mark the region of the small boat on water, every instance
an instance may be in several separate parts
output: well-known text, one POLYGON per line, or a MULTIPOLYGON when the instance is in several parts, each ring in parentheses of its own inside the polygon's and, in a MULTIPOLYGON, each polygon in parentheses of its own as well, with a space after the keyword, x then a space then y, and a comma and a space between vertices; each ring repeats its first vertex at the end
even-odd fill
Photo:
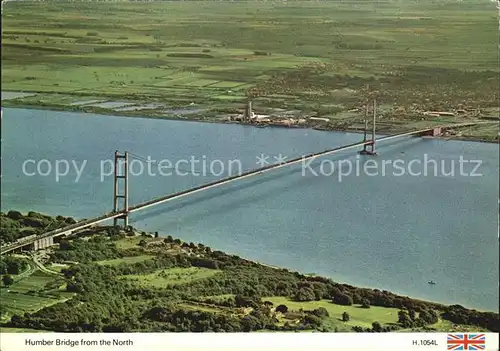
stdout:
POLYGON ((435 282, 431 280, 431 281, 428 282, 428 284, 433 285, 437 284, 435 282))

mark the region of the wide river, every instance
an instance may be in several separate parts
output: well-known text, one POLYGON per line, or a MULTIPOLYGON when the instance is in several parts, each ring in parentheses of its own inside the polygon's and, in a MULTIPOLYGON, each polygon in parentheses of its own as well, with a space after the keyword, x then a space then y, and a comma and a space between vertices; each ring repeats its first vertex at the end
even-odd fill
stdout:
MULTIPOLYGON (((269 264, 331 277, 340 282, 388 290, 413 297, 484 310, 498 311, 499 244, 498 237, 498 144, 438 140, 427 138, 405 138, 379 144, 376 157, 360 156, 353 150, 317 159, 310 168, 302 164, 283 168, 151 208, 131 216, 131 224, 142 229, 205 244, 217 249, 269 264), (384 175, 381 163, 386 163, 384 175)), ((109 175, 109 164, 115 150, 126 151, 157 161, 144 164, 136 161, 132 165, 130 182, 131 204, 198 185, 219 178, 222 167, 226 173, 237 173, 239 161, 243 170, 257 167, 257 156, 266 155, 273 164, 278 155, 290 158, 358 141, 362 136, 350 133, 333 133, 301 129, 254 128, 245 126, 199 123, 6 108, 2 120, 2 161, 1 208, 3 212, 13 209, 87 218, 112 210, 113 177, 109 175), (182 160, 177 172, 158 168, 161 159, 164 165, 182 160), (71 165, 70 171, 56 179, 55 168, 57 161, 62 174, 67 160, 71 165), (86 162, 79 178, 74 166, 80 167, 86 162), (194 167, 185 163, 198 160, 194 167)))

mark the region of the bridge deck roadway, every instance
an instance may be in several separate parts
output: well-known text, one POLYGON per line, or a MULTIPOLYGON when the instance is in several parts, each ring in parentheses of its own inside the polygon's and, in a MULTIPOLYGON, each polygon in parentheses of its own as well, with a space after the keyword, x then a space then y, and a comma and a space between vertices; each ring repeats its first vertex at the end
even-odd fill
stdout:
MULTIPOLYGON (((371 140, 355 143, 295 158, 280 164, 271 165, 248 171, 238 175, 231 176, 176 193, 164 196, 130 207, 128 213, 136 212, 160 204, 175 200, 190 195, 226 184, 261 174, 273 170, 292 165, 297 163, 347 150, 365 145, 373 144, 371 140)), ((16 249, 33 244, 35 241, 49 237, 55 237, 86 228, 100 223, 105 221, 123 216, 124 212, 115 213, 111 212, 101 216, 86 220, 52 231, 42 234, 35 238, 22 242, 18 242, 7 245, 0 248, 0 253, 3 254, 16 249)), ((415 135, 421 135, 434 129, 432 128, 425 129, 392 135, 376 139, 375 143, 389 140, 400 137, 415 135)))

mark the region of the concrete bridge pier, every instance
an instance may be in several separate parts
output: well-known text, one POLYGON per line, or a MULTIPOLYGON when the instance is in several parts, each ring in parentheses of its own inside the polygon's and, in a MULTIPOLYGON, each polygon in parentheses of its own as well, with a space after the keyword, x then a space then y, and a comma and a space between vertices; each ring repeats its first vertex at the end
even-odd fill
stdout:
POLYGON ((53 237, 47 237, 45 238, 41 238, 35 241, 33 245, 34 245, 34 250, 38 250, 47 248, 55 244, 54 243, 53 237))
POLYGON ((129 225, 128 211, 123 216, 117 217, 114 220, 114 225, 117 226, 118 224, 118 220, 121 220, 122 222, 122 228, 126 229, 129 225))
POLYGON ((442 133, 443 132, 442 127, 436 127, 422 133, 420 136, 431 136, 435 137, 436 136, 440 136, 442 133))

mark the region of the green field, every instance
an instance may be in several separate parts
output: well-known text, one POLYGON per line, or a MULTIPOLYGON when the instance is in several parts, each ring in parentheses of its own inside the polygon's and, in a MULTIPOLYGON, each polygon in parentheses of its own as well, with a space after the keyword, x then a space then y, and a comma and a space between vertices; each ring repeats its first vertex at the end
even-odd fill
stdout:
POLYGON ((6 292, 2 294, 2 303, 8 312, 12 314, 19 313, 17 314, 22 314, 26 312, 34 312, 43 308, 65 300, 58 298, 36 296, 32 295, 6 292))
POLYGON ((34 273, 27 277, 15 282, 12 286, 9 287, 9 291, 19 293, 35 292, 36 291, 43 290, 46 284, 54 280, 54 277, 40 271, 35 271, 34 273))
POLYGON ((127 237, 117 241, 116 246, 118 249, 125 250, 133 248, 137 248, 139 243, 143 238, 141 237, 135 236, 133 237, 127 237))
POLYGON ((362 308, 358 305, 348 306, 337 305, 328 300, 305 302, 296 302, 284 297, 266 297, 262 299, 271 302, 276 306, 283 304, 293 311, 306 310, 313 310, 322 307, 328 311, 329 315, 328 319, 324 324, 332 330, 336 328, 340 331, 351 331, 352 326, 360 326, 364 328, 371 328, 373 322, 378 321, 381 325, 388 324, 395 324, 398 320, 398 309, 394 308, 386 308, 373 306, 367 309, 362 308), (341 320, 343 312, 347 312, 350 316, 350 320, 346 323, 341 320))
POLYGON ((142 255, 138 256, 134 256, 126 257, 115 259, 99 261, 98 260, 97 264, 102 265, 114 265, 127 264, 131 264, 144 261, 149 260, 153 258, 153 256, 147 255, 142 255))
POLYGON ((2 305, 9 314, 32 312, 39 310, 43 308, 66 300, 72 296, 72 294, 64 292, 57 291, 57 294, 48 295, 47 292, 54 292, 54 289, 47 289, 46 285, 55 280, 55 277, 40 271, 34 271, 32 274, 15 281, 9 288, 4 287, 0 289, 1 301, 2 305))
POLYGON ((193 281, 211 277, 221 272, 213 269, 208 269, 196 267, 190 267, 188 268, 177 268, 165 269, 154 272, 155 273, 136 275, 127 275, 122 277, 125 279, 130 280, 142 286, 160 288, 164 288, 169 285, 175 285, 184 284, 193 281))
POLYGON ((57 264, 53 263, 55 264, 50 264, 47 268, 52 271, 61 273, 62 270, 67 268, 70 266, 66 264, 57 264))
MULTIPOLYGON (((360 116, 336 115, 354 108, 374 93, 389 109, 380 117, 390 123, 398 120, 409 126, 421 116, 421 111, 467 109, 467 118, 475 116, 476 110, 498 106, 498 22, 495 4, 488 0, 458 2, 454 0, 393 1, 381 2, 356 0, 345 1, 236 2, 80 2, 9 2, 5 7, 2 43, 2 90, 36 92, 35 96, 3 101, 5 106, 33 106, 67 110, 137 115, 164 118, 177 118, 169 109, 194 105, 204 109, 188 118, 213 120, 241 110, 247 94, 253 97, 255 109, 279 117, 276 107, 295 111, 300 115, 316 115, 332 119, 332 128, 352 128, 360 116), (128 101, 143 107, 138 111, 126 111, 81 104, 87 100, 128 101), (143 106, 151 102, 159 103, 158 107, 143 106), (336 105, 334 109, 323 106, 336 105)), ((470 132, 472 137, 496 138, 497 127, 488 127, 470 132)))
POLYGON ((198 304, 188 303, 182 303, 178 305, 178 306, 187 310, 201 311, 205 312, 218 313, 230 313, 232 312, 228 309, 220 308, 221 307, 207 306, 198 304))
POLYGON ((53 331, 41 330, 24 328, 18 328, 4 327, 0 327, 0 333, 38 333, 51 332, 53 331))
MULTIPOLYGON (((373 306, 367 309, 363 308, 359 305, 345 306, 335 304, 328 300, 304 302, 297 302, 285 297, 265 297, 263 300, 272 302, 276 306, 283 304, 287 306, 292 313, 301 310, 313 310, 322 307, 328 311, 329 316, 325 321, 323 326, 331 331, 335 330, 341 332, 350 332, 353 326, 359 326, 365 328, 371 328, 373 322, 378 322, 382 325, 395 325, 398 321, 398 313, 399 309, 373 306), (343 322, 341 319, 344 312, 348 313, 351 319, 347 322, 343 322)), ((477 332, 488 331, 476 326, 458 325, 446 320, 440 319, 438 323, 428 326, 438 332, 477 332)), ((420 329, 402 329, 397 332, 423 331, 420 329)), ((282 322, 287 320, 285 317, 282 322)))
POLYGON ((475 326, 459 325, 457 325, 451 322, 446 320, 440 319, 439 322, 431 326, 437 331, 435 332, 451 332, 449 331, 456 332, 488 332, 486 329, 475 326))

